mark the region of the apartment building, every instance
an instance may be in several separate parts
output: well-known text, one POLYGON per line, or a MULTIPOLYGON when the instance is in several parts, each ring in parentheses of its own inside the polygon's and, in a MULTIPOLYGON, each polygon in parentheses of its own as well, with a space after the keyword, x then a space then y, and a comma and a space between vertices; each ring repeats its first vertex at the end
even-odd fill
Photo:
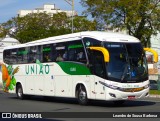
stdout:
MULTIPOLYGON (((70 17, 72 16, 72 10, 68 11, 70 10, 63 10, 56 8, 55 4, 44 4, 43 7, 37 8, 36 8, 33 10, 19 10, 18 15, 19 17, 23 17, 28 14, 35 13, 46 13, 52 16, 55 14, 62 12, 65 12, 69 18, 70 17)), ((73 16, 78 15, 76 11, 73 11, 73 16)))

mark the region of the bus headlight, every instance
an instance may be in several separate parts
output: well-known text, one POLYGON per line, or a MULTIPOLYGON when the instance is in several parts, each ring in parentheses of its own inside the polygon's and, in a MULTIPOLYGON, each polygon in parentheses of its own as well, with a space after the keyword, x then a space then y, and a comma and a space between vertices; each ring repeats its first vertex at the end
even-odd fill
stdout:
POLYGON ((144 89, 145 89, 149 88, 149 84, 148 83, 145 87, 144 85, 144 89))
POLYGON ((134 88, 123 88, 112 85, 110 85, 106 83, 99 81, 99 83, 100 83, 106 87, 111 88, 109 89, 117 90, 125 92, 138 92, 148 88, 150 86, 148 84, 142 87, 134 88))

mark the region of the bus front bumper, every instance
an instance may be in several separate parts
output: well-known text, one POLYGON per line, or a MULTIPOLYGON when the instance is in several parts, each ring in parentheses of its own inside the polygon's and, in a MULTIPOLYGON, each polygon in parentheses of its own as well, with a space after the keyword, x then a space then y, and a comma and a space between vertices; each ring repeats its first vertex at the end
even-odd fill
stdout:
POLYGON ((149 96, 149 87, 145 89, 142 89, 144 90, 133 92, 135 91, 129 92, 125 92, 117 90, 112 89, 108 89, 106 92, 106 100, 135 100, 147 97, 149 96))

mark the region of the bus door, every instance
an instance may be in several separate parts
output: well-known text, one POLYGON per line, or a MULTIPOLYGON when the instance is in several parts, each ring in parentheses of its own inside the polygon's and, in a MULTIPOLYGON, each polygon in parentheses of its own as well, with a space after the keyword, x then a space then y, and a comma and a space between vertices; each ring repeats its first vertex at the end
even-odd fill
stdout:
POLYGON ((94 80, 91 85, 91 95, 92 97, 90 98, 101 99, 105 99, 105 89, 104 85, 100 84, 106 81, 104 80, 106 79, 104 79, 106 75, 104 74, 106 74, 105 69, 106 71, 105 66, 104 57, 102 52, 93 50, 90 50, 89 53, 89 66, 91 71, 94 76, 95 77, 91 79, 95 79, 94 80), (93 96, 94 94, 95 96, 95 97, 93 96))

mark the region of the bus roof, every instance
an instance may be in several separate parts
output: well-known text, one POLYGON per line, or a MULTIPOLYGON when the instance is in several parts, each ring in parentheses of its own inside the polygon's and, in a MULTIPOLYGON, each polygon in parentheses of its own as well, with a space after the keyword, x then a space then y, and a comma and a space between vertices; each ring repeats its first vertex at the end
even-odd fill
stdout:
POLYGON ((90 37, 96 39, 100 41, 118 42, 123 42, 134 43, 141 42, 138 39, 132 36, 125 34, 118 33, 114 33, 102 31, 87 31, 83 32, 79 32, 71 34, 62 35, 58 36, 50 37, 38 40, 26 43, 12 46, 5 47, 4 49, 7 49, 16 48, 30 46, 46 44, 58 42, 71 41, 81 39, 79 38, 90 37))

